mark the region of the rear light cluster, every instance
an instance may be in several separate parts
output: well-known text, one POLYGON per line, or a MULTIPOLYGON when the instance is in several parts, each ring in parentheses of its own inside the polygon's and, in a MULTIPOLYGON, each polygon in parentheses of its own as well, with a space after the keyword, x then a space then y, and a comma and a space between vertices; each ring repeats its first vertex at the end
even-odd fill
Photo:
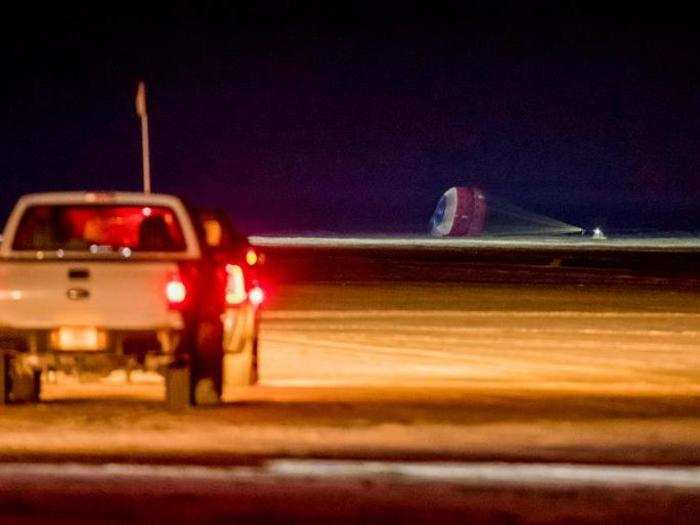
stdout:
MULTIPOLYGON (((204 306, 216 309, 217 300, 216 296, 221 297, 221 286, 223 285, 224 304, 228 306, 236 306, 242 304, 247 300, 255 306, 261 305, 265 298, 264 290, 256 285, 247 290, 244 272, 242 267, 236 264, 226 264, 224 275, 218 274, 214 281, 220 283, 219 285, 213 284, 205 295, 197 294, 205 302, 204 306), (210 296, 207 300, 206 295, 210 296)), ((185 310, 192 301, 193 290, 189 289, 186 281, 192 283, 192 279, 183 279, 180 274, 175 274, 166 282, 164 292, 170 308, 176 310, 185 310)), ((220 308, 222 303, 218 302, 220 308)))
POLYGON ((238 305, 242 303, 247 299, 255 306, 260 305, 264 300, 264 291, 258 286, 253 286, 250 290, 246 291, 245 279, 243 270, 239 265, 233 264, 227 264, 225 269, 227 277, 225 292, 225 301, 227 305, 238 305))
MULTIPOLYGON (((261 287, 256 284, 248 290, 248 299, 255 307, 263 303, 265 299, 265 292, 261 287)), ((251 247, 249 247, 246 252, 245 257, 246 263, 251 267, 265 263, 264 262, 264 255, 257 253, 255 249, 251 247)))

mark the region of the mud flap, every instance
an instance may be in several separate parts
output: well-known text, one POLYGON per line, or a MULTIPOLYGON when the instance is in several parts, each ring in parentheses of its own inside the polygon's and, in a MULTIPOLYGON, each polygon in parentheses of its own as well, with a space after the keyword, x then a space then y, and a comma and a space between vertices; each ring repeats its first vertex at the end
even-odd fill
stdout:
POLYGON ((191 391, 191 371, 190 367, 186 365, 177 364, 169 366, 166 372, 166 403, 169 409, 180 410, 192 406, 191 391))
POLYGON ((0 406, 8 403, 10 399, 10 393, 11 383, 9 373, 11 363, 10 359, 10 355, 0 350, 0 406))

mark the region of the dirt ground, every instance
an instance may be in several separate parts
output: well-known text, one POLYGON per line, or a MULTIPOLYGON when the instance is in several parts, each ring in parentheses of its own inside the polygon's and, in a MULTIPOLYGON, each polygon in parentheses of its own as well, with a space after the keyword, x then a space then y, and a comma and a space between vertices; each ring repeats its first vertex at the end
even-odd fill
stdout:
POLYGON ((264 316, 261 331, 261 385, 247 390, 227 392, 227 402, 219 407, 170 412, 162 406, 163 384, 151 376, 136 377, 133 385, 117 379, 81 383, 67 376, 45 384, 42 404, 3 407, 0 419, 0 458, 88 457, 140 461, 236 462, 271 456, 325 457, 503 459, 631 463, 700 463, 700 299, 696 293, 541 287, 536 289, 494 286, 364 284, 291 286, 278 290, 264 316))

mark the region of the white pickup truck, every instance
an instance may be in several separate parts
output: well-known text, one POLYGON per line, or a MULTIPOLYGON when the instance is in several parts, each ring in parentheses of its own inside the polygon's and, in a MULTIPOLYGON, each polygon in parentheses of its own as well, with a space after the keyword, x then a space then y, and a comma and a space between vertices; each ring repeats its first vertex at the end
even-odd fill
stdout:
POLYGON ((263 295, 250 278, 250 269, 225 220, 212 225, 212 216, 193 211, 175 196, 133 193, 60 192, 22 196, 7 221, 0 250, 0 403, 39 400, 42 372, 65 356, 78 356, 82 361, 97 356, 119 368, 128 363, 157 363, 156 369, 165 374, 166 400, 173 406, 210 403, 220 400, 224 386, 246 386, 257 382, 257 351, 258 307, 263 295))

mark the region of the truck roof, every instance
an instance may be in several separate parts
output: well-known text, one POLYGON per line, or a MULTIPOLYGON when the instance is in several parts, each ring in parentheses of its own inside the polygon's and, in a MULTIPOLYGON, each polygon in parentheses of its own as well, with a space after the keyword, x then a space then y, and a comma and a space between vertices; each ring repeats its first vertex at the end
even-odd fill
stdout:
POLYGON ((179 198, 173 195, 166 194, 133 192, 105 191, 67 191, 63 192, 47 192, 26 194, 19 199, 18 204, 29 205, 43 204, 82 203, 88 204, 111 203, 157 204, 162 205, 171 205, 176 202, 181 202, 179 198))

